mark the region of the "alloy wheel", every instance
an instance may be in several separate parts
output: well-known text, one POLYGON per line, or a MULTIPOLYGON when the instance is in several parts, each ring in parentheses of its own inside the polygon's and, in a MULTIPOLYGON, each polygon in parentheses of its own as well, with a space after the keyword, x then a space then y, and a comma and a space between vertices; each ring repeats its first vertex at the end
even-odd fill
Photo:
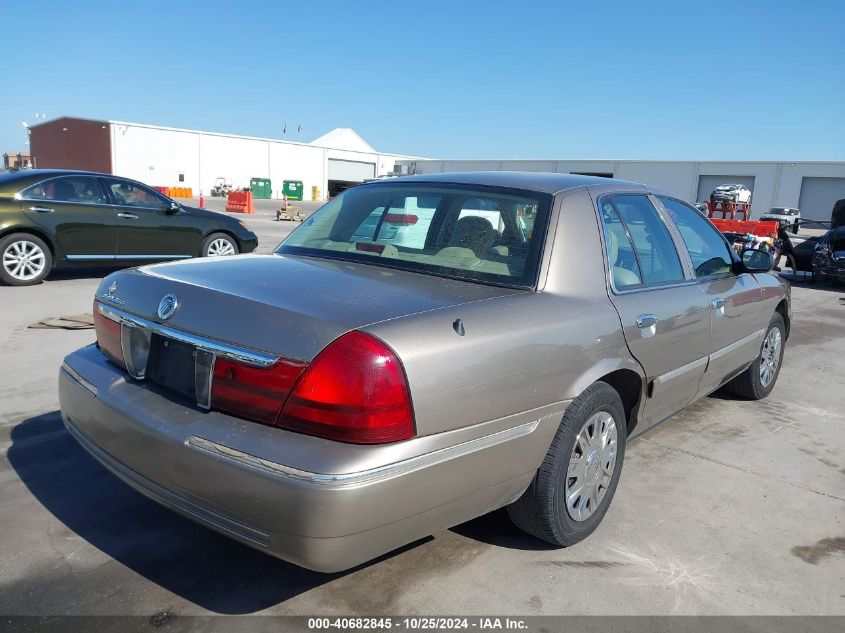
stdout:
POLYGON ((618 442, 616 423, 612 415, 605 411, 597 411, 587 420, 577 435, 569 462, 565 490, 566 505, 569 516, 576 521, 585 521, 598 509, 608 490, 615 470, 618 442))
POLYGON ((782 343, 782 336, 779 328, 773 327, 767 334, 762 347, 759 372, 761 385, 766 388, 775 377, 779 362, 782 343))
POLYGON ((46 257, 42 248, 33 242, 26 240, 19 240, 9 244, 3 253, 2 264, 6 272, 15 279, 21 281, 30 281, 37 278, 44 270, 46 263, 46 257))
POLYGON ((224 256, 236 254, 233 244, 228 240, 223 238, 219 238, 212 241, 209 245, 207 252, 207 256, 224 256))

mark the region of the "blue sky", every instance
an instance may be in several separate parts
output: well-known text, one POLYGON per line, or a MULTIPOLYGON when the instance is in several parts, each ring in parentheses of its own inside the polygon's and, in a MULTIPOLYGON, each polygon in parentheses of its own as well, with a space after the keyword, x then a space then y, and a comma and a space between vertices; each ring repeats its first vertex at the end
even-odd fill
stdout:
POLYGON ((5 61, 1 63, 0 152, 25 148, 22 121, 34 122, 34 112, 130 121, 279 138, 286 121, 290 139, 301 122, 305 141, 336 127, 352 127, 380 151, 446 158, 602 158, 635 159, 845 160, 845 3, 840 0, 659 2, 406 1, 198 2, 123 1, 3 2, 0 19, 5 61))

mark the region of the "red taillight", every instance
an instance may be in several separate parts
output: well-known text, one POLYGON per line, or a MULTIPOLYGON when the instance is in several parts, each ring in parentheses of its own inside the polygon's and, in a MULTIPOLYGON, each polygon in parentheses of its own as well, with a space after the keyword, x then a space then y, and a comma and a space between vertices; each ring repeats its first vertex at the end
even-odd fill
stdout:
POLYGON ((393 351, 381 341, 364 333, 353 331, 339 338, 322 351, 302 373, 285 403, 276 425, 286 429, 340 441, 365 444, 385 443, 412 438, 414 434, 414 423, 409 391, 403 368, 393 351))
POLYGON ((418 222, 418 216, 410 214, 401 214, 389 213, 384 216, 384 222, 395 224, 414 225, 418 222))
POLYGON ((273 424, 295 381, 305 367, 305 363, 281 359, 268 368, 258 368, 221 358, 215 360, 211 393, 211 406, 216 409, 267 424, 273 424))
POLYGON ((125 364, 121 342, 121 324, 109 318, 101 313, 99 304, 94 304, 93 312, 97 343, 101 350, 109 359, 122 368, 125 368, 125 364))

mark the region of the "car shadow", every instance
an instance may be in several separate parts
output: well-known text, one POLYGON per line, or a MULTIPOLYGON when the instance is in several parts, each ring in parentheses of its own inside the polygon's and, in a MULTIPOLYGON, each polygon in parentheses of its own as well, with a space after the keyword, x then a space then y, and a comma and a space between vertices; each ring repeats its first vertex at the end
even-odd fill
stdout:
POLYGON ((76 279, 100 279, 116 271, 132 267, 138 264, 128 265, 119 266, 111 265, 75 267, 65 267, 52 270, 46 278, 46 282, 76 279))
POLYGON ((452 528, 451 531, 470 539, 491 545, 511 549, 527 551, 540 551, 555 550, 560 548, 528 535, 517 527, 510 519, 506 509, 502 508, 452 528))
POLYGON ((726 386, 723 386, 707 395, 707 398, 728 401, 740 401, 747 402, 747 399, 737 395, 731 392, 726 386))
POLYGON ((208 610, 220 614, 249 614, 276 605, 311 589, 414 548, 433 539, 422 539, 347 572, 332 574, 314 572, 280 560, 236 542, 165 509, 129 487, 88 455, 64 428, 58 410, 20 422, 13 428, 7 458, 17 474, 35 498, 64 525, 111 558, 164 589, 208 610))

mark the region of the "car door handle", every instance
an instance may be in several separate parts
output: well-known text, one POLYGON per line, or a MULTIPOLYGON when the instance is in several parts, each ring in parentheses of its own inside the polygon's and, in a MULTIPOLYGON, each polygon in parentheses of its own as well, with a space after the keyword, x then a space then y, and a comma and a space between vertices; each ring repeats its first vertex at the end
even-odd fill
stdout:
POLYGON ((717 298, 710 301, 711 308, 715 311, 716 316, 724 316, 725 312, 726 301, 721 298, 717 298))
POLYGON ((126 212, 119 212, 117 215, 118 217, 130 219, 138 219, 139 216, 135 214, 126 212))
POLYGON ((635 321, 637 326, 641 331, 642 338, 652 338, 656 333, 656 325, 658 321, 657 317, 653 314, 642 314, 637 316, 635 321))
POLYGON ((52 208, 40 206, 31 206, 29 210, 40 213, 53 213, 54 209, 52 208))
POLYGON ((658 320, 656 316, 652 314, 643 314, 636 317, 636 324, 638 328, 643 329, 649 328, 655 326, 658 320))

